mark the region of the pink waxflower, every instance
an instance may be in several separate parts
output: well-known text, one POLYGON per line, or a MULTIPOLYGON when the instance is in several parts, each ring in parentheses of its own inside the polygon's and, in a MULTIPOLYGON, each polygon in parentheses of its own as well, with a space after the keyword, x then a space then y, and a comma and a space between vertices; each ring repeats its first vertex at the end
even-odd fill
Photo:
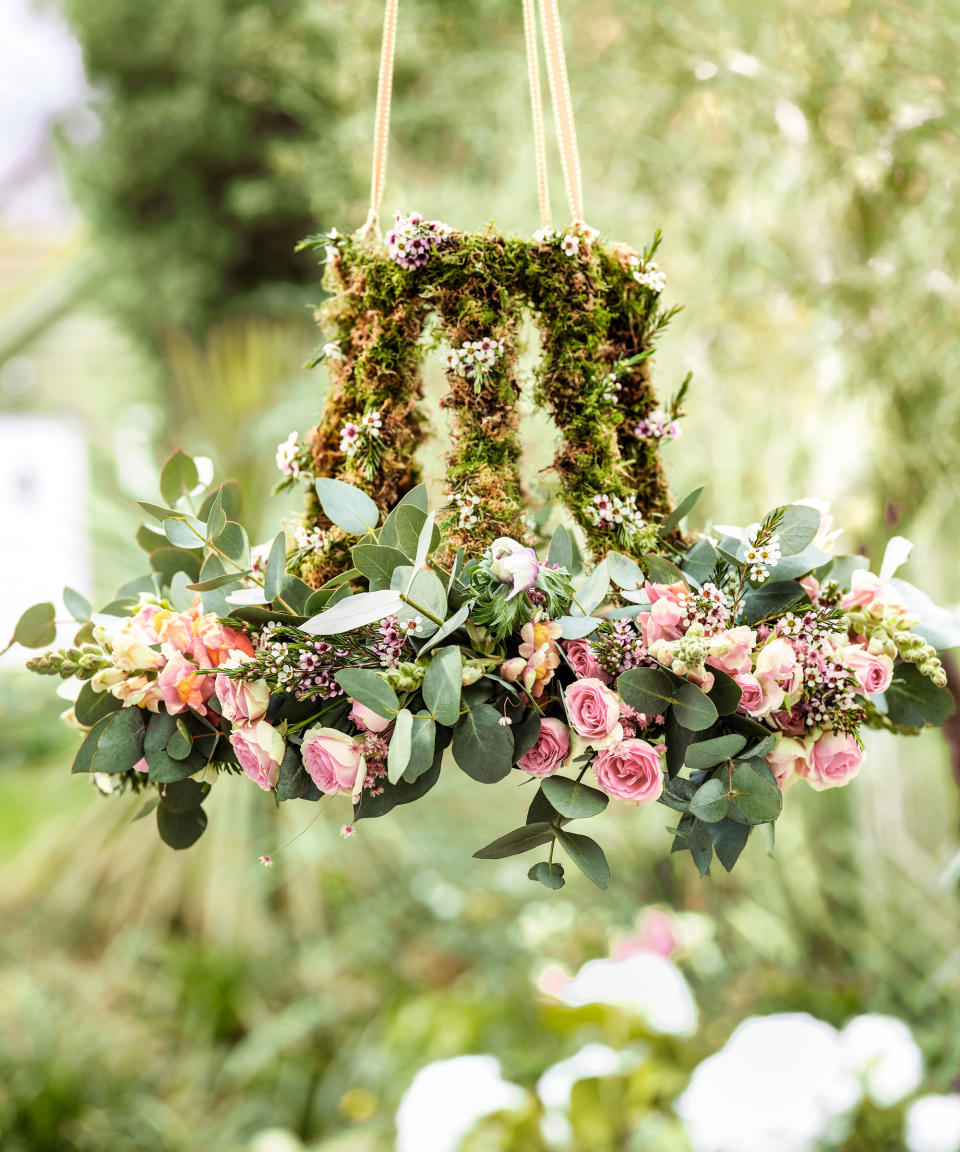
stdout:
POLYGON ((542 718, 539 737, 533 747, 518 760, 518 767, 533 776, 545 777, 555 773, 568 756, 570 749, 570 737, 568 727, 559 720, 551 717, 542 718))
POLYGON ((229 736, 230 743, 245 774, 264 790, 272 789, 276 785, 286 748, 284 740, 276 728, 263 719, 254 723, 236 725, 229 736))
POLYGON ((805 777, 809 770, 810 743, 789 737, 779 737, 772 751, 765 758, 766 762, 782 789, 799 777, 805 777))
POLYGON ((262 679, 247 681, 232 678, 223 673, 218 673, 215 678, 215 692, 221 707, 221 714, 232 724, 250 724, 263 719, 266 713, 270 697, 270 689, 268 683, 262 679))
POLYGON ((362 742, 336 729, 318 726, 310 729, 305 733, 302 746, 303 761, 307 771, 316 786, 323 792, 330 794, 354 790, 358 781, 362 782, 366 774, 366 767, 362 749, 362 742))
POLYGON ((888 610, 901 614, 905 612, 906 608, 897 590, 866 569, 857 569, 852 572, 851 583, 851 590, 841 598, 841 607, 847 610, 860 608, 880 619, 888 610))
POLYGON ((575 731, 588 743, 598 746, 619 739, 623 732, 619 725, 620 705, 619 697, 597 678, 584 678, 575 682, 565 690, 564 699, 567 712, 575 731))
POLYGON ((351 700, 351 707, 348 718, 360 729, 367 732, 376 733, 382 732, 393 722, 388 718, 382 717, 366 706, 356 700, 351 700))
POLYGON ((751 671, 752 665, 751 654, 757 642, 757 633, 747 626, 743 625, 723 630, 708 638, 707 643, 708 649, 707 664, 733 675, 751 671))
POLYGON ((837 661, 844 667, 850 670, 857 679, 861 691, 865 694, 881 694, 889 688, 894 670, 894 662, 889 656, 881 654, 871 654, 863 644, 852 644, 840 648, 835 654, 837 661))
POLYGON ((651 803, 659 798, 663 790, 663 776, 660 765, 660 755, 654 747, 642 739, 633 738, 614 743, 599 752, 593 764, 594 775, 601 789, 612 796, 639 804, 651 803))
POLYGON ((555 641, 561 636, 559 623, 538 619, 524 625, 521 631, 523 642, 519 647, 520 656, 506 661, 501 667, 501 673, 509 682, 521 682, 534 699, 539 699, 554 676, 555 669, 559 666, 561 657, 555 641))
POLYGON ((581 679, 586 678, 598 679, 608 686, 612 681, 612 677, 602 669, 595 657, 592 646, 587 640, 574 640, 566 643, 565 647, 567 657, 576 676, 581 679))
POLYGON ((857 774, 863 757, 863 752, 852 735, 830 731, 823 734, 817 739, 809 753, 809 768, 806 777, 811 786, 818 791, 845 784, 857 774))
POLYGON ((490 571, 501 583, 512 586, 507 599, 512 599, 515 595, 528 591, 534 587, 539 576, 540 566, 534 550, 524 546, 510 538, 502 537, 493 542, 490 551, 490 571))
POLYGON ((201 715, 206 715, 206 701, 214 694, 214 678, 209 675, 198 675, 196 666, 186 659, 182 652, 167 648, 167 662, 159 674, 157 680, 167 712, 174 716, 190 708, 201 715))

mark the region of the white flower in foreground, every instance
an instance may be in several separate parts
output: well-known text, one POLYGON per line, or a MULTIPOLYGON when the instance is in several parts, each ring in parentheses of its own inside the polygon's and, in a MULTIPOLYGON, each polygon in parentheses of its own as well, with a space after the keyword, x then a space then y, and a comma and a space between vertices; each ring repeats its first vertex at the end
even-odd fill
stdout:
POLYGON ((904 1134, 904 1142, 909 1152, 960 1152, 960 1095, 929 1095, 918 1098, 907 1109, 904 1134))
POLYGON ((816 1152, 838 1123, 855 1109, 861 1097, 860 1083, 844 1068, 839 1035, 833 1027, 808 1015, 799 1013, 748 1019, 740 1025, 721 1050, 701 1063, 694 1071, 689 1084, 675 1105, 694 1152, 816 1152))
POLYGON ((286 1129, 272 1128, 263 1131, 257 1134, 250 1143, 249 1152, 302 1152, 304 1146, 295 1134, 286 1129))
POLYGON ((620 960, 600 959, 588 961, 557 995, 569 1007, 579 1007, 591 1004, 604 1004, 636 1013, 653 1032, 674 1035, 691 1035, 697 1028, 698 1010, 689 986, 679 969, 667 957, 654 953, 640 953, 620 960))
POLYGON ((870 1099, 880 1108, 891 1107, 915 1092, 922 1082, 924 1071, 923 1056, 908 1026, 902 1021, 893 1017, 876 1014, 866 1014, 853 1019, 842 1030, 840 1038, 842 1055, 846 1068, 861 1080, 870 1099))
POLYGON ((433 1063, 419 1070, 401 1102, 396 1115, 397 1135, 396 1152, 456 1152, 462 1140, 481 1119, 496 1112, 523 1109, 528 1101, 523 1088, 502 1079, 499 1061, 493 1055, 468 1055, 433 1063))
POLYGON ((569 1108, 573 1087, 578 1081, 616 1075, 623 1071, 628 1062, 623 1055, 603 1044, 593 1043, 584 1046, 574 1055, 551 1066, 542 1075, 537 1084, 537 1093, 545 1108, 565 1111, 569 1108))

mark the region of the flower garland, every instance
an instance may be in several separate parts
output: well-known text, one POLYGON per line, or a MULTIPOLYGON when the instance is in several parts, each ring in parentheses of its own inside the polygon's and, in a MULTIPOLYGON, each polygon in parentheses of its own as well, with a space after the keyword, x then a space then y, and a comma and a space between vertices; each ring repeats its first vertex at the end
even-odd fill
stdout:
MULTIPOLYGON (((566 882, 558 852, 601 888, 611 873, 600 844, 571 826, 615 803, 664 805, 676 812, 672 849, 689 851, 701 875, 715 860, 732 869, 754 827, 778 819, 785 789, 801 781, 818 790, 846 784, 862 769, 864 727, 910 732, 945 721, 954 708, 937 650, 960 642, 960 625, 908 583, 892 578, 904 541, 893 542, 878 576, 862 557, 835 556, 832 519, 816 501, 775 508, 760 523, 686 541, 675 530, 698 494, 645 526, 648 549, 636 558, 610 550, 589 573, 580 570, 568 529, 558 528, 545 558, 514 537, 457 549, 467 502, 440 527, 419 485, 385 515, 363 490, 330 477, 317 478, 313 488, 323 516, 348 551, 344 568, 317 590, 296 576, 304 548, 289 548, 283 532, 254 556, 240 527, 233 485, 202 491, 194 461, 177 452, 160 476, 166 506, 141 504, 159 528, 141 527, 137 539, 150 553, 151 573, 127 586, 99 613, 69 588, 63 598, 80 626, 72 644, 36 655, 27 667, 75 683, 76 701, 64 718, 85 733, 72 771, 86 774, 103 793, 144 792, 162 838, 174 848, 187 848, 206 828, 205 800, 223 775, 242 774, 280 801, 347 803, 343 835, 354 836, 358 823, 424 797, 444 771, 457 769, 485 785, 511 777, 535 781, 523 823, 474 853, 485 860, 544 850, 528 876, 554 890, 566 882)), ((29 608, 16 627, 14 643, 46 648, 56 636, 52 603, 29 608)), ((295 438, 281 446, 279 460, 292 470, 302 465, 295 438)), ((610 494, 609 511, 624 511, 610 494)))

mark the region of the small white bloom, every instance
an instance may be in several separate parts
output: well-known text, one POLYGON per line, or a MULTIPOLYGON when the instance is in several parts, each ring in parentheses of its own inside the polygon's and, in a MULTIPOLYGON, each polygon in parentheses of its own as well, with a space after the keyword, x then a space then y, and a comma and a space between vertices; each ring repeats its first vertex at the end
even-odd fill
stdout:
POLYGON ((579 252, 580 244, 580 238, 575 235, 568 235, 563 237, 560 246, 564 254, 571 257, 575 255, 579 252))
POLYGON ((893 1017, 877 1014, 865 1014, 851 1020, 841 1032, 841 1048, 846 1067, 864 1083, 868 1096, 879 1108, 890 1108, 917 1090, 923 1080, 924 1064, 922 1054, 909 1028, 903 1021, 893 1017))
POLYGON ((905 1121, 904 1141, 909 1152, 960 1152, 960 1094, 946 1095, 925 1095, 913 1101, 907 1110, 905 1121))
POLYGON ((298 431, 292 431, 284 442, 278 445, 276 452, 276 463, 279 470, 287 476, 298 477, 300 472, 298 461, 298 431))

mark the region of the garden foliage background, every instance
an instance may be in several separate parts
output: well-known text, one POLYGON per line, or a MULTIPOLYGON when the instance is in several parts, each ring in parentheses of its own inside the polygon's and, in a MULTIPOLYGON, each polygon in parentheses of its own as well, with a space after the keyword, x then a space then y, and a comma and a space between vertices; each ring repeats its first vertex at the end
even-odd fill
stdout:
MULTIPOLYGON (((900 743, 875 734, 861 776, 848 790, 788 793, 773 859, 753 840, 737 873, 699 881, 686 858, 665 859, 665 809, 620 812, 609 853, 617 881, 600 900, 584 880, 545 896, 517 868, 468 858, 525 805, 509 786, 484 792, 460 775, 443 780, 430 801, 340 841, 336 814, 311 825, 307 806, 275 813, 257 790, 232 782, 212 802, 210 830, 193 852, 174 855, 131 818, 136 800, 102 801, 67 771, 76 736, 57 724, 58 701, 7 659, 0 671, 0 1131, 10 1152, 289 1147, 365 1152, 390 1146, 395 1107, 420 1066, 459 1053, 494 1052, 509 1079, 531 1088, 547 1066, 592 1040, 647 1053, 635 1071, 578 1086, 569 1118, 583 1152, 686 1147, 670 1106, 692 1069, 747 1015, 802 1009, 837 1024, 866 1009, 906 1019, 926 1053, 928 1087, 945 1091, 960 1069, 957 764, 939 733, 900 743), (607 950, 651 902, 690 915, 682 962, 701 1009, 693 1038, 653 1041, 643 1021, 614 1009, 563 1009, 534 986, 547 960, 575 968, 607 950)), ((664 396, 694 370, 684 438, 664 450, 675 493, 708 483, 699 514, 748 522, 772 504, 814 494, 831 499, 852 551, 900 532, 916 541, 911 570, 942 603, 960 602, 957 550, 960 103, 960 5, 954 0, 794 0, 773 6, 756 0, 567 0, 563 7, 582 149, 588 221, 639 248, 661 226, 668 299, 686 305, 662 343, 654 375, 664 396)), ((139 570, 134 499, 155 499, 153 468, 174 446, 211 456, 221 474, 238 476, 264 532, 298 500, 272 497, 274 444, 317 419, 326 379, 300 367, 315 342, 308 305, 320 299, 318 269, 292 248, 305 233, 363 221, 381 9, 373 0, 166 0, 63 0, 62 13, 84 53, 87 108, 73 42, 57 35, 60 7, 11 2, 5 123, 33 142, 0 179, 0 418, 6 445, 39 433, 49 446, 3 489, 4 630, 41 588, 56 593, 66 580, 56 544, 75 539, 91 560, 86 591, 100 601, 139 570), (28 525, 23 500, 46 489, 68 511, 28 525), (42 125, 24 77, 60 77, 42 125), (56 190, 62 168, 73 207, 56 190)), ((402 6, 387 204, 469 228, 538 226, 519 3, 406 0, 402 6)), ((533 1096, 526 1110, 492 1119, 471 1148, 543 1148, 533 1096)), ((864 1109, 846 1150, 900 1148, 901 1116, 864 1109)), ((527 413, 530 476, 550 458, 540 416, 527 413)), ((431 477, 441 477, 442 426, 424 450, 431 477)), ((562 220, 560 170, 552 172, 556 219, 562 220)))

